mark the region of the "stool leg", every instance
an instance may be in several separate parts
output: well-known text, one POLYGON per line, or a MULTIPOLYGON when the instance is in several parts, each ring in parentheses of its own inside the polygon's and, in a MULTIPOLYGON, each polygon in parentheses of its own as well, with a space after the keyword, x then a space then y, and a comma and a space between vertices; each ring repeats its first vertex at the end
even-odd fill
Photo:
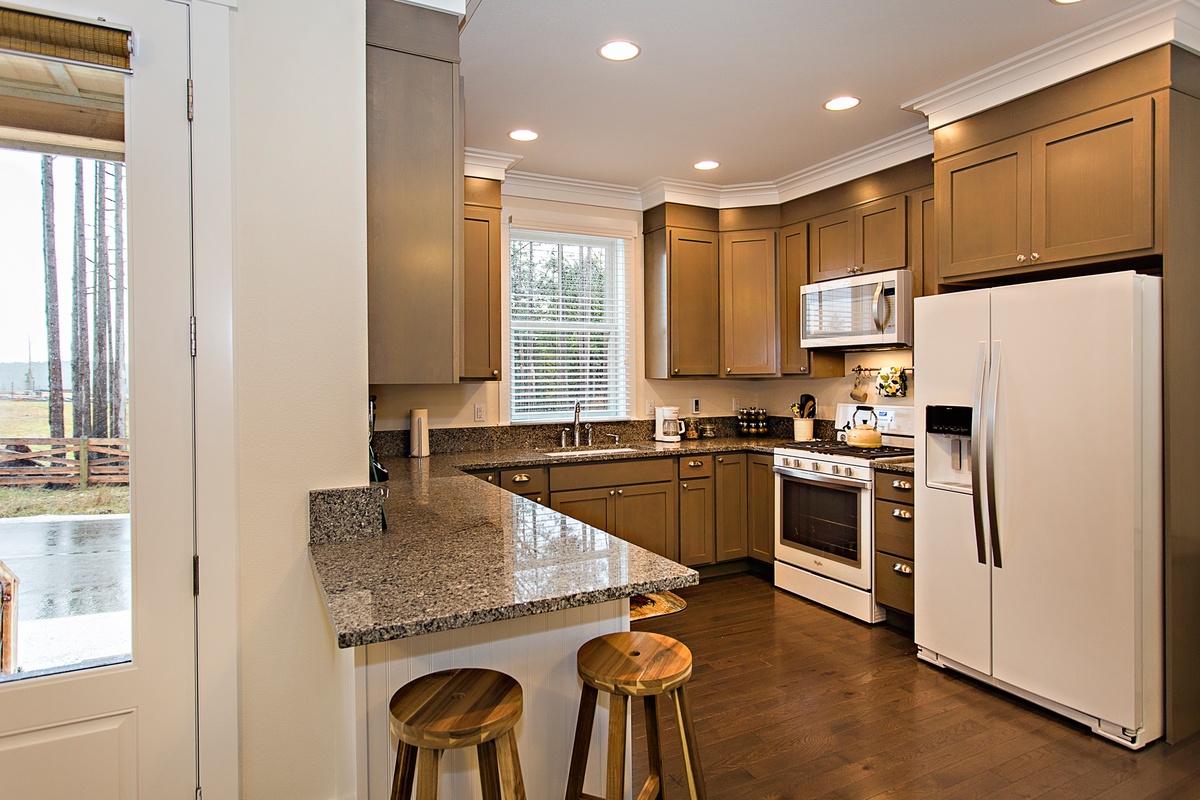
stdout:
POLYGON ((620 694, 610 694, 606 789, 605 800, 623 800, 624 795, 626 732, 628 697, 620 694))
POLYGON ((500 775, 502 791, 506 792, 508 800, 526 800, 526 796, 521 769, 515 732, 510 730, 497 739, 500 775))
POLYGON ((395 772, 392 785, 391 800, 411 800, 416 767, 417 748, 402 741, 398 743, 395 772))
POLYGON ((649 773, 648 783, 653 781, 656 787, 655 793, 650 796, 651 800, 663 800, 663 780, 657 697, 656 695, 647 695, 643 697, 649 773))
POLYGON ((494 739, 480 743, 477 747, 479 770, 483 800, 503 800, 501 794, 501 786, 497 753, 497 744, 494 739))
POLYGON ((416 800, 438 800, 439 764, 441 751, 436 749, 418 748, 417 763, 416 800))
POLYGON ((598 695, 597 688, 585 683, 582 688, 579 711, 569 771, 565 800, 579 800, 582 794, 598 695))
POLYGON ((685 686, 681 685, 671 692, 682 742, 682 748, 685 761, 685 771, 691 800, 706 800, 706 793, 700 763, 698 749, 689 706, 686 699, 685 686))

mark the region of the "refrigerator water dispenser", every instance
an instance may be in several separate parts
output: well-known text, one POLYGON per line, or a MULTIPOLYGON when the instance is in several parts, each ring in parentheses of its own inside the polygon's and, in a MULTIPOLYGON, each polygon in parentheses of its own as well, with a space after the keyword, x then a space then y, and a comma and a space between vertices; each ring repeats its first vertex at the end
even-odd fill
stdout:
POLYGON ((926 406, 926 483, 928 487, 970 493, 972 485, 971 470, 971 447, 972 408, 964 406, 940 406, 926 406))

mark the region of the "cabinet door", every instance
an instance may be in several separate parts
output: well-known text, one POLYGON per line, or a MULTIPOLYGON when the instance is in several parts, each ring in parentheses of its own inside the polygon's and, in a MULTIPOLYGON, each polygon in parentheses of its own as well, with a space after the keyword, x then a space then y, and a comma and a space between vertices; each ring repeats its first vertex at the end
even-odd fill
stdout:
POLYGON ((632 485, 616 488, 614 527, 610 532, 625 540, 672 560, 677 560, 679 540, 677 482, 672 481, 661 483, 632 485))
POLYGON ((942 281, 967 278, 980 274, 1017 268, 1027 261, 1030 237, 1030 138, 1021 136, 983 147, 938 162, 935 166, 935 190, 939 247, 938 270, 942 281))
POLYGON ((776 357, 776 229, 758 230, 720 233, 720 263, 723 348, 723 374, 729 376, 763 376, 777 374, 776 357))
POLYGON ((1046 127, 1032 134, 1032 220, 1030 261, 1038 263, 1110 255, 1154 246, 1154 201, 1153 98, 1143 97, 1046 127))
POLYGON ((751 558, 770 563, 774 561, 775 523, 775 477, 773 471, 773 456, 751 453, 748 458, 747 493, 748 525, 748 550, 751 558))
POLYGON ((716 527, 716 561, 723 561, 744 558, 748 555, 747 540, 747 456, 743 454, 717 456, 715 469, 716 493, 715 513, 716 527))
POLYGON ((605 488, 586 489, 553 492, 550 497, 550 507, 554 510, 609 533, 615 533, 612 517, 613 499, 616 490, 605 488))
POLYGON ((718 267, 718 239, 716 233, 671 228, 668 232, 669 240, 669 340, 671 376, 714 376, 718 374, 720 358, 720 320, 719 303, 720 287, 718 267))
POLYGON ((902 194, 866 203, 854 209, 855 265, 861 273, 903 268, 908 265, 907 196, 902 194))
POLYGON ((688 567, 715 562, 715 513, 714 480, 710 478, 694 478, 680 481, 679 488, 679 561, 688 567))
POLYGON ((809 221, 809 282, 814 282, 843 277, 852 274, 856 265, 854 223, 854 209, 847 209, 809 221))
POLYGON ((912 285, 914 297, 937 293, 938 272, 937 267, 937 247, 935 206, 933 186, 927 186, 909 193, 909 268, 912 273, 912 285))
POLYGON ((497 380, 500 376, 501 352, 500 344, 501 310, 500 281, 501 277, 500 228, 500 209, 466 206, 464 216, 464 273, 462 303, 461 377, 467 379, 497 380))

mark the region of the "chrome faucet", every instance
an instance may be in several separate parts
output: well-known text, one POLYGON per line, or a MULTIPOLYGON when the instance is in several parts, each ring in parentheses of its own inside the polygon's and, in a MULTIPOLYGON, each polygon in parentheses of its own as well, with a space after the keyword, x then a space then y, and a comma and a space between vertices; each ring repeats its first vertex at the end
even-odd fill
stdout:
POLYGON ((573 425, 574 435, 574 446, 580 446, 580 426, 581 402, 577 400, 574 405, 574 421, 573 425))

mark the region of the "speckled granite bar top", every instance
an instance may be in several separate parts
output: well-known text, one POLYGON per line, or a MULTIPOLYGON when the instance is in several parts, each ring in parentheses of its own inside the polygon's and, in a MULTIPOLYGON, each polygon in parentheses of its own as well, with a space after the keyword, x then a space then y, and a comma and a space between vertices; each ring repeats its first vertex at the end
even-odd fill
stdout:
MULTIPOLYGON (((390 472, 386 533, 371 533, 371 525, 337 527, 365 531, 357 537, 315 535, 309 547, 310 557, 340 647, 346 648, 597 603, 698 583, 697 572, 464 473, 457 466, 478 463, 480 455, 497 466, 496 453, 462 453, 417 459, 393 459, 385 463, 390 472)), ((314 532, 326 523, 315 519, 314 532)))
POLYGON ((876 460, 873 465, 876 471, 900 474, 914 475, 915 471, 915 465, 913 456, 901 457, 894 460, 876 460))

